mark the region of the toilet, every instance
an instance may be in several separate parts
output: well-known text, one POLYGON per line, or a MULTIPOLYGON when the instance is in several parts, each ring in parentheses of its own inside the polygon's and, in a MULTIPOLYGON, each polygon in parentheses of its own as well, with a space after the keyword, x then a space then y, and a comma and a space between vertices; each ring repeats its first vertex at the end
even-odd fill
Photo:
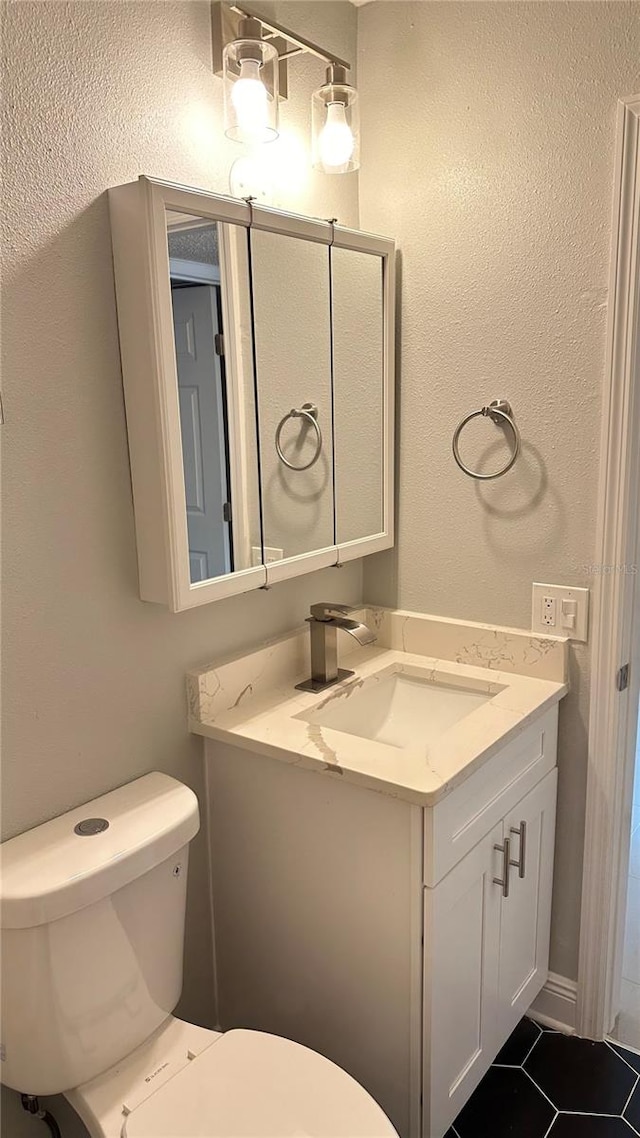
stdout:
POLYGON ((64 1093, 95 1138, 398 1138, 395 1130, 373 1098, 345 1071, 310 1049, 274 1035, 240 1028, 221 1033, 180 1021, 172 1015, 182 988, 184 923, 189 844, 199 829, 198 803, 193 791, 167 775, 153 772, 2 844, 1 901, 3 1007, 1 1081, 19 1092, 36 1096, 64 1093))

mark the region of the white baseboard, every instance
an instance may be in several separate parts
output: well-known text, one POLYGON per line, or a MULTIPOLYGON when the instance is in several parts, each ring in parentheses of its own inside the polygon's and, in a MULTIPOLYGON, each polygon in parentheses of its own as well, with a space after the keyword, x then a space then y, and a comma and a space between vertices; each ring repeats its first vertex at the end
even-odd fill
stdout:
POLYGON ((627 1043, 623 1043, 611 1035, 607 1035, 605 1038, 606 1042, 610 1043, 617 1047, 621 1047, 640 1057, 640 1049, 627 1043))
POLYGON ((576 982, 554 973, 550 973, 547 982, 541 991, 527 1014, 534 1020, 544 1026, 549 1027, 567 1034, 575 1034, 577 987, 576 982))

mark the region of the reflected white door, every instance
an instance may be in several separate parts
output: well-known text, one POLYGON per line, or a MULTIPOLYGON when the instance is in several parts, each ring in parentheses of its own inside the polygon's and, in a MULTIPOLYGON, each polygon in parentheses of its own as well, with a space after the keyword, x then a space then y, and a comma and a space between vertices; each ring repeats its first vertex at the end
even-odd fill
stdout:
POLYGON ((197 285, 172 288, 173 310, 189 543, 190 577, 192 582, 205 580, 230 572, 232 567, 226 444, 223 384, 221 361, 215 350, 215 338, 219 331, 218 311, 214 285, 197 285))

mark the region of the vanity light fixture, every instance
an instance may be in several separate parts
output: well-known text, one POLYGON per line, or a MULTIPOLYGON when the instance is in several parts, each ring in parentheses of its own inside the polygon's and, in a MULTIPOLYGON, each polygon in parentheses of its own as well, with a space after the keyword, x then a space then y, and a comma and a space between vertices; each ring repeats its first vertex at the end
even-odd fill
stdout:
POLYGON ((225 45, 223 56, 224 101, 224 116, 225 134, 233 140, 250 144, 272 141, 278 137, 278 79, 279 59, 276 47, 262 38, 262 26, 260 21, 252 17, 242 17, 238 29, 238 38, 225 45))
POLYGON ((313 54, 327 65, 326 81, 312 96, 313 167, 325 173, 348 173, 359 168, 359 111, 357 90, 348 81, 351 64, 280 24, 265 18, 244 4, 224 4, 214 0, 211 6, 212 20, 213 70, 224 78, 224 112, 225 133, 229 138, 252 145, 272 140, 278 136, 278 99, 288 97, 288 62, 294 55, 313 54))

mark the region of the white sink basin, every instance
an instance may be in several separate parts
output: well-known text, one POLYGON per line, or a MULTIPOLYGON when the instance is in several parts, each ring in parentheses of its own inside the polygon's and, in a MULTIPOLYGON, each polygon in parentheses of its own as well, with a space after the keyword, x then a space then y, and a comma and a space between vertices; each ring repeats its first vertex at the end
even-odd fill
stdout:
POLYGON ((429 744, 459 721, 493 698, 501 688, 497 686, 490 692, 439 682, 426 675, 408 674, 403 671, 394 671, 379 677, 373 677, 361 686, 352 684, 327 697, 312 711, 299 716, 314 724, 400 748, 429 744))

